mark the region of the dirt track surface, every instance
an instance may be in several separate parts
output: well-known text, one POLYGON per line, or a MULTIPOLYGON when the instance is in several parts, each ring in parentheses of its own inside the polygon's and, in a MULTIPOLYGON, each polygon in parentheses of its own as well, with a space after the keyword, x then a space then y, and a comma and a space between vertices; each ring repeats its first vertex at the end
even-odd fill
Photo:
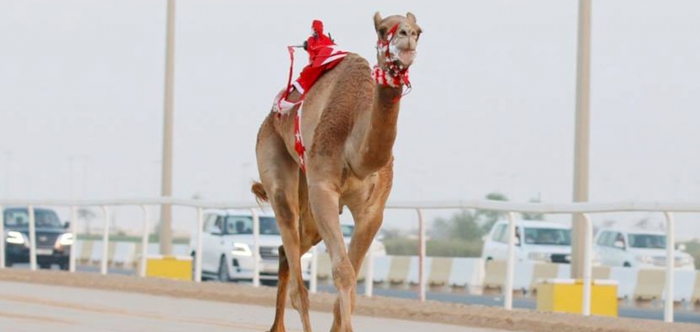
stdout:
MULTIPOLYGON (((542 312, 518 309, 507 311, 500 308, 431 301, 422 303, 416 300, 381 297, 366 298, 358 295, 355 315, 389 318, 518 331, 592 331, 601 332, 650 331, 698 332, 700 328, 694 324, 674 323, 670 324, 658 321, 601 317, 584 317, 580 315, 542 312)), ((223 302, 260 305, 274 307, 275 303, 276 289, 267 287, 255 288, 246 285, 211 283, 199 283, 151 278, 143 279, 132 276, 109 275, 105 276, 91 273, 68 273, 61 271, 36 271, 0 269, 0 280, 56 285, 178 297, 223 302)), ((328 293, 319 293, 310 295, 312 311, 330 312, 336 297, 328 293)))

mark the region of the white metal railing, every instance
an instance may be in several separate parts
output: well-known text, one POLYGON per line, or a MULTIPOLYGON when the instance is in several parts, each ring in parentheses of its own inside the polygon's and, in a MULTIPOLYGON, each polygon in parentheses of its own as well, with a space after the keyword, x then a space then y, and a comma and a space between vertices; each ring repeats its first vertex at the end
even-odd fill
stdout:
MULTIPOLYGON (((674 266, 673 254, 675 247, 674 223, 673 212, 700 212, 700 203, 654 202, 580 203, 553 204, 539 203, 517 203, 498 201, 476 200, 458 201, 390 202, 386 205, 386 209, 408 209, 417 211, 419 224, 419 299, 424 302, 426 291, 425 260, 425 222, 422 216, 422 209, 477 209, 506 212, 509 220, 508 260, 504 293, 504 308, 512 310, 515 251, 515 212, 521 212, 551 214, 582 214, 585 225, 583 288, 583 315, 590 316, 591 293, 592 225, 589 214, 611 212, 663 212, 667 223, 666 236, 667 246, 664 315, 664 321, 673 322, 673 288, 674 266)), ((75 271, 77 232, 77 220, 76 207, 81 206, 102 206, 105 217, 105 226, 103 230, 103 249, 100 273, 107 274, 109 230, 109 206, 119 206, 136 205, 142 208, 144 225, 143 230, 141 260, 139 275, 145 277, 146 258, 147 254, 149 216, 147 206, 164 204, 185 206, 197 208, 197 246, 194 259, 195 269, 194 282, 201 282, 203 208, 223 208, 250 209, 253 217, 254 245, 253 252, 259 261, 259 216, 257 211, 261 206, 247 202, 243 203, 219 202, 161 197, 159 198, 108 200, 0 200, 0 212, 3 206, 27 206, 29 211, 30 269, 36 271, 36 255, 34 206, 67 206, 71 208, 71 231, 74 241, 70 253, 70 273, 75 271)), ((372 297, 373 263, 372 250, 369 250, 368 259, 369 264, 365 278, 366 285, 365 294, 372 297)), ((314 254, 311 267, 312 273, 310 285, 311 292, 317 292, 317 255, 314 254)), ((253 286, 260 286, 259 264, 254 264, 253 286)), ((0 244, 0 269, 5 267, 5 246, 0 244)), ((4 234, 4 214, 0 213, 0 233, 4 234)))

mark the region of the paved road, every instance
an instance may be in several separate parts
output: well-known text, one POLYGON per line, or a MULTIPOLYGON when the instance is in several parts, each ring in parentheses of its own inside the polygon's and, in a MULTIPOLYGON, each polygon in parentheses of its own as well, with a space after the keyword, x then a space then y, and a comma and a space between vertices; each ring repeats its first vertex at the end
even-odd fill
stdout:
MULTIPOLYGON (((105 331, 123 332, 142 331, 166 331, 170 332, 215 331, 235 332, 250 331, 262 332, 268 329, 274 314, 273 309, 268 307, 235 304, 129 293, 10 282, 0 282, 0 326, 9 327, 16 332, 53 331, 88 332, 105 331)), ((475 332, 506 332, 498 330, 478 328, 470 328, 448 325, 389 319, 354 316, 353 323, 356 331, 408 332, 414 331, 475 332)), ((314 331, 328 331, 332 320, 331 313, 312 312, 311 317, 314 331)), ((302 331, 297 313, 290 309, 286 317, 287 331, 302 331)))
MULTIPOLYGON (((484 296, 455 294, 435 292, 428 292, 425 297, 429 300, 433 300, 445 302, 465 303, 466 304, 503 307, 504 302, 503 296, 484 296)), ((662 321, 664 313, 661 303, 658 308, 638 308, 621 305, 618 308, 618 316, 623 317, 656 320, 662 321)), ((674 321, 679 322, 700 324, 700 312, 684 310, 676 308, 674 311, 674 321)), ((389 289, 383 289, 375 287, 373 293, 380 296, 388 296, 404 298, 417 298, 417 293, 413 291, 389 289)), ((513 308, 536 309, 536 303, 534 299, 517 298, 513 298, 513 308)), ((333 286, 318 286, 321 291, 335 292, 333 286)), ((364 295, 364 285, 358 285, 357 292, 364 295)))
MULTIPOLYGON (((431 300, 489 306, 503 306, 503 298, 496 296, 482 296, 433 292, 428 292, 426 295, 427 299, 431 300)), ((618 310, 619 316, 633 318, 657 320, 663 320, 663 309, 661 305, 657 308, 638 308, 621 305, 618 310)), ((387 296, 403 298, 416 298, 418 294, 414 291, 391 289, 383 289, 375 286, 374 294, 382 296, 387 296)), ((680 322, 700 324, 700 312, 677 309, 674 312, 674 321, 680 322)), ((536 304, 533 299, 518 298, 514 298, 513 307, 515 308, 536 309, 536 304)), ((133 275, 136 271, 123 269, 109 269, 108 274, 118 274, 133 275)), ((99 267, 83 266, 78 266, 78 271, 99 273, 99 267)), ((319 290, 322 291, 334 292, 335 290, 332 286, 324 285, 319 285, 319 290)), ((364 294, 364 288, 362 283, 357 286, 358 294, 364 294)), ((28 268, 28 265, 17 265, 18 268, 28 268)))

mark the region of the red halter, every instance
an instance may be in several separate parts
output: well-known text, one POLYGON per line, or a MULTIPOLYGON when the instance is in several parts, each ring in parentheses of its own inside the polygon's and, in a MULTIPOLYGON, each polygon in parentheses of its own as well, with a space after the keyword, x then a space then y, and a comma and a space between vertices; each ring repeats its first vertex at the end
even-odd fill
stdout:
POLYGON ((385 41, 379 38, 377 42, 377 47, 378 53, 384 57, 384 62, 387 66, 387 70, 382 69, 377 63, 372 70, 372 75, 376 83, 383 86, 399 87, 405 84, 410 90, 411 86, 409 78, 408 68, 403 68, 397 63, 396 55, 393 51, 391 45, 399 26, 399 22, 388 31, 385 41))

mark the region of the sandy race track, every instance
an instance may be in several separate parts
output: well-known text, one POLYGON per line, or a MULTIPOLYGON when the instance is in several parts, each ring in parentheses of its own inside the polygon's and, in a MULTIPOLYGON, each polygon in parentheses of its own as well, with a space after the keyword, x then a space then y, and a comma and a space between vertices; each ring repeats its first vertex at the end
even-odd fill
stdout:
MULTIPOLYGON (((520 310, 506 311, 499 308, 428 301, 424 303, 414 300, 380 297, 366 298, 358 295, 355 316, 386 318, 464 326, 520 331, 597 331, 601 332, 616 331, 677 331, 681 332, 699 331, 698 325, 676 323, 670 324, 657 321, 599 317, 585 317, 578 315, 536 312, 529 310, 520 310)), ((161 295, 187 299, 254 305, 269 307, 272 314, 275 298, 275 289, 267 287, 255 288, 246 285, 211 283, 198 283, 156 279, 142 279, 131 276, 110 275, 106 276, 90 273, 76 273, 72 274, 61 271, 34 271, 6 269, 0 269, 0 281, 19 282, 115 291, 148 295, 161 295)), ((335 300, 334 294, 321 293, 311 295, 312 310, 316 312, 329 312, 335 300)), ((286 321, 298 320, 298 316, 294 310, 288 310, 286 321)), ((34 297, 41 294, 26 294, 34 297)))

